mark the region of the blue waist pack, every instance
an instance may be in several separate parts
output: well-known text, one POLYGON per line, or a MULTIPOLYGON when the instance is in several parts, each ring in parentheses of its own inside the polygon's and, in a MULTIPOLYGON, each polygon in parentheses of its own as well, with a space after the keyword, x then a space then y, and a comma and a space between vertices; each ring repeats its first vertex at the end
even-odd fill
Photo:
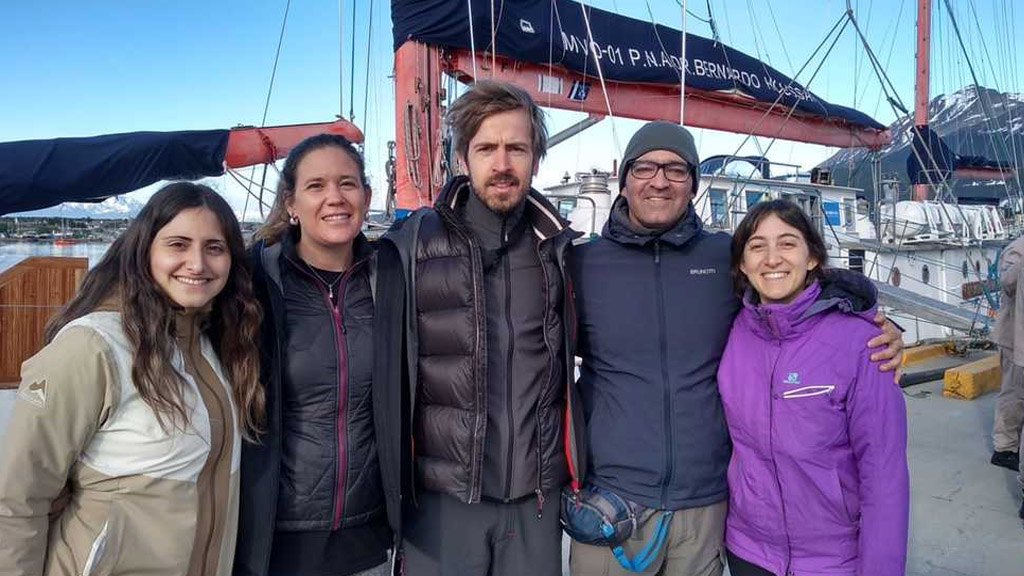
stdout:
POLYGON ((586 485, 577 491, 568 486, 563 488, 561 494, 561 523, 566 533, 576 541, 584 544, 609 546, 623 569, 636 572, 645 571, 658 554, 665 541, 673 513, 669 511, 660 511, 658 521, 651 537, 641 550, 631 558, 627 556, 622 544, 636 532, 642 507, 627 500, 611 491, 592 485, 586 485))

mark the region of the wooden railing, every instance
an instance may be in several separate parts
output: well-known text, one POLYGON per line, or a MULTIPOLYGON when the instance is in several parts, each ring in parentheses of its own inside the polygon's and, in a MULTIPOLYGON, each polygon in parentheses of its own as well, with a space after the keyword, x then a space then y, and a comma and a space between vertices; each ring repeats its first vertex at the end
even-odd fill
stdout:
POLYGON ((84 258, 46 257, 30 257, 0 273, 0 388, 16 387, 19 381, 21 364, 41 348, 44 328, 50 317, 73 296, 88 268, 88 260, 84 258))

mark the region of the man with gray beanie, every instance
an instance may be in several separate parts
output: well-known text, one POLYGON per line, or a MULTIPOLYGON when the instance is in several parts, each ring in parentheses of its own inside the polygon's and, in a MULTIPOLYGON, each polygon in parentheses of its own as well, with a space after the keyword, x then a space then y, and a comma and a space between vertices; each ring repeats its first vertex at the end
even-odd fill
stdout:
MULTIPOLYGON (((731 447, 715 376, 734 316, 741 306, 730 279, 730 236, 706 231, 692 204, 699 182, 699 158, 691 133, 676 124, 657 121, 644 125, 627 144, 619 175, 620 192, 600 238, 577 248, 574 270, 579 323, 577 355, 582 358, 580 389, 587 426, 589 466, 584 485, 613 493, 633 503, 639 512, 633 534, 615 554, 610 547, 572 543, 571 568, 573 576, 636 573, 688 576, 717 576, 723 572, 722 548, 728 495, 726 477, 731 447)), ((829 273, 823 292, 854 293, 873 306, 875 294, 857 290, 865 283, 847 273, 829 273)), ((868 344, 870 348, 888 344, 874 359, 895 359, 884 368, 891 370, 898 364, 902 342, 898 331, 887 322, 885 333, 868 344)))

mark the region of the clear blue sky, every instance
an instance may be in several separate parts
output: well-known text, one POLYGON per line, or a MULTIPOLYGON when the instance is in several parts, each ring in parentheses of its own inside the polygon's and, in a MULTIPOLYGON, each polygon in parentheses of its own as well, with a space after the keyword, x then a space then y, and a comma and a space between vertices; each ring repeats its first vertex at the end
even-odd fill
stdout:
MULTIPOLYGON (((0 141, 90 135, 129 131, 221 128, 261 122, 286 1, 221 0, 160 2, 147 0, 50 0, 42 2, 7 2, 0 10, 4 24, 0 42, 0 141)), ((394 138, 392 115, 390 5, 383 0, 374 0, 372 24, 369 17, 370 0, 343 0, 345 25, 341 37, 345 74, 339 83, 339 3, 335 0, 296 0, 291 4, 267 124, 330 121, 339 111, 339 90, 343 90, 346 117, 350 107, 350 66, 355 62, 355 120, 367 133, 367 160, 378 189, 384 192, 385 141, 394 138), (373 34, 367 71, 367 31, 373 34), (364 110, 365 89, 369 89, 369 110, 364 110), (354 58, 351 42, 356 29, 354 58)), ((845 0, 711 0, 710 4, 723 41, 754 56, 760 56, 787 74, 799 68, 845 9, 845 0)), ((969 49, 984 83, 1007 90, 1024 91, 1024 48, 1007 45, 1008 30, 1024 30, 1024 5, 1017 0, 953 1, 969 49)), ((911 101, 914 46, 914 0, 852 0, 857 17, 905 102, 911 101)), ((887 124, 894 114, 878 96, 878 86, 849 28, 810 89, 826 99, 861 109, 887 124)), ((617 154, 611 144, 611 123, 607 122, 555 149, 539 177, 540 184, 552 183, 563 171, 586 170, 591 161, 606 167, 617 154)), ((941 45, 933 50, 932 94, 953 90, 970 82, 954 42, 943 0, 934 1, 933 36, 941 45)), ((828 156, 828 150, 780 141, 773 149, 782 161, 814 162, 828 156)), ((704 155, 734 151, 739 139, 702 129, 698 137, 704 155)), ((649 20, 648 1, 602 0, 586 4, 649 20)), ((676 0, 649 0, 650 11, 659 22, 679 27, 680 11, 676 0)), ((552 133, 580 119, 571 113, 550 113, 552 133)), ((617 119, 616 134, 622 146, 639 123, 617 119)), ((690 17, 689 31, 710 37, 709 25, 690 17)), ((707 1, 688 0, 690 10, 706 17, 707 1)), ((241 196, 226 178, 221 184, 235 204, 241 196)))

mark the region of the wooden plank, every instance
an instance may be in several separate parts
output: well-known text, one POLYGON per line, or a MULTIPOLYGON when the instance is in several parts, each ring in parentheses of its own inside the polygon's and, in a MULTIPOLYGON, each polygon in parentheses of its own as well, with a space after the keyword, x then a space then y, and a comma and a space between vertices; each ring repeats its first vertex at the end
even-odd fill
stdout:
POLYGON ((943 397, 971 400, 987 393, 1000 389, 1001 372, 998 355, 994 354, 980 360, 947 370, 944 377, 943 397))
POLYGON ((935 357, 946 355, 946 349, 944 344, 931 344, 929 345, 911 347, 904 350, 903 362, 903 366, 913 365, 935 357))

